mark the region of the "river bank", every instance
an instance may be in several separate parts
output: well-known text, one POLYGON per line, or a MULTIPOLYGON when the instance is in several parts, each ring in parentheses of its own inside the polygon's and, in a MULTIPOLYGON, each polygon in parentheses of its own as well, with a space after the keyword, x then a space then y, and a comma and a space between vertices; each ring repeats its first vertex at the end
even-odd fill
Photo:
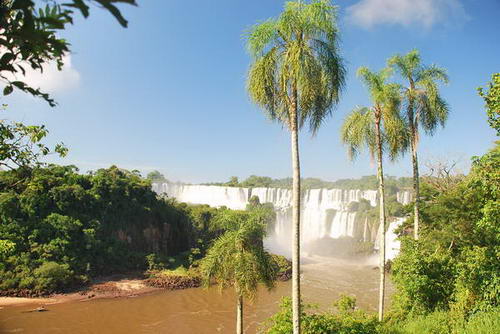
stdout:
MULTIPOLYGON (((39 297, 11 296, 0 296, 0 307, 27 305, 49 305, 75 301, 84 301, 93 299, 114 298, 135 297, 151 293, 162 290, 180 290, 184 289, 197 288, 201 286, 201 280, 199 276, 181 275, 173 275, 167 271, 154 273, 146 276, 141 273, 134 273, 126 275, 117 275, 109 276, 98 279, 91 285, 76 289, 76 291, 68 293, 60 293, 39 297)), ((291 277, 291 267, 279 272, 278 277, 278 281, 288 281, 291 277)))
POLYGON ((0 307, 27 305, 49 305, 75 301, 82 301, 94 299, 107 298, 134 297, 154 292, 162 289, 150 286, 147 283, 148 278, 137 278, 138 274, 132 275, 116 275, 98 279, 92 284, 88 286, 82 287, 73 292, 67 293, 59 293, 41 297, 35 297, 31 298, 27 297, 7 296, 0 297, 0 307))

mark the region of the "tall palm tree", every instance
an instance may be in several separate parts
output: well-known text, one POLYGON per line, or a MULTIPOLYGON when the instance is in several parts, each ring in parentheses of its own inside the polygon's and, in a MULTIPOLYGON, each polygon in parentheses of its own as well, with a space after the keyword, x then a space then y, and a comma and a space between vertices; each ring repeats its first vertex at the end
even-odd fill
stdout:
POLYGON ((359 75, 369 90, 373 105, 369 107, 358 107, 351 112, 343 123, 341 130, 341 140, 347 145, 350 158, 354 159, 361 150, 366 147, 369 151, 372 158, 376 157, 377 165, 377 174, 379 186, 379 208, 380 230, 379 241, 380 265, 379 312, 379 320, 383 320, 385 288, 385 235, 386 231, 385 198, 383 166, 383 155, 386 150, 393 160, 406 149, 407 141, 404 123, 399 114, 400 102, 399 85, 386 83, 390 73, 390 69, 384 69, 377 73, 371 71, 364 66, 357 70, 359 75))
POLYGON ((405 116, 411 140, 412 165, 413 169, 414 215, 414 238, 418 240, 419 234, 419 223, 420 219, 419 212, 420 201, 419 184, 419 176, 417 152, 419 137, 419 126, 428 134, 432 135, 435 131, 438 125, 444 126, 448 116, 449 110, 447 104, 440 94, 438 88, 438 82, 447 83, 449 78, 445 70, 434 65, 428 66, 422 65, 418 50, 413 50, 404 56, 396 55, 388 60, 388 65, 394 67, 399 73, 402 78, 407 81, 407 87, 402 89, 402 95, 406 108, 405 116))
POLYGON ((263 222, 263 217, 260 213, 237 211, 228 211, 221 217, 226 222, 220 222, 229 230, 217 239, 209 250, 200 267, 204 283, 207 288, 214 279, 221 290, 231 287, 235 289, 237 297, 237 319, 236 334, 243 334, 243 298, 253 300, 256 295, 258 284, 263 283, 269 289, 273 288, 276 278, 276 265, 271 255, 264 250, 262 242, 265 232, 265 226, 263 222))
POLYGON ((293 334, 300 334, 300 171, 298 138, 300 128, 308 121, 311 132, 315 134, 326 117, 330 115, 333 107, 338 103, 340 94, 345 82, 345 70, 342 59, 338 52, 338 30, 336 26, 336 7, 331 5, 329 0, 314 0, 307 4, 296 2, 287 2, 283 11, 279 17, 267 20, 251 27, 248 36, 248 47, 253 59, 248 75, 247 89, 252 100, 265 111, 271 119, 280 122, 290 131, 293 175, 292 200, 292 223, 293 227, 292 248, 292 282, 293 334))

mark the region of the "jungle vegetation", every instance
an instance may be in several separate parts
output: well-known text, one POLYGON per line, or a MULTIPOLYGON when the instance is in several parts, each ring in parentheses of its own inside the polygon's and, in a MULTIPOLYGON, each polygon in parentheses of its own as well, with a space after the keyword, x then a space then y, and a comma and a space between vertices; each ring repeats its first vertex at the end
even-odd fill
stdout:
MULTIPOLYGON (((39 159, 53 151, 63 156, 68 152, 63 144, 50 148, 42 142, 48 131, 44 126, 30 126, 0 119, 0 239, 0 290, 2 294, 33 295, 55 292, 84 284, 99 275, 129 270, 159 270, 176 266, 181 262, 187 266, 199 266, 207 254, 216 254, 226 245, 235 246, 245 260, 255 254, 263 255, 260 243, 263 231, 241 230, 224 217, 240 214, 250 220, 256 217, 265 223, 272 219, 272 208, 252 200, 246 213, 232 213, 225 208, 212 208, 202 205, 190 205, 159 197, 151 190, 151 181, 166 181, 161 173, 152 173, 146 180, 135 171, 130 172, 114 166, 83 175, 73 166, 44 165, 39 159)), ((298 229, 295 237, 295 274, 293 300, 284 299, 280 311, 272 317, 264 330, 269 333, 288 333, 302 329, 302 333, 381 333, 390 334, 423 333, 450 334, 473 333, 496 333, 500 327, 500 197, 500 142, 483 156, 473 158, 469 175, 421 177, 418 172, 417 151, 419 127, 431 135, 437 127, 445 124, 448 108, 438 89, 438 83, 447 81, 446 72, 442 68, 421 65, 418 50, 403 56, 396 55, 388 62, 408 85, 399 91, 405 107, 401 111, 409 131, 414 172, 413 178, 385 178, 388 198, 398 189, 413 187, 418 201, 409 210, 396 205, 392 210, 410 216, 401 229, 402 249, 392 266, 391 277, 397 288, 392 307, 383 321, 357 309, 353 297, 344 297, 336 303, 336 312, 318 312, 306 305, 300 309, 298 274, 298 229)), ((301 180, 297 142, 299 130, 306 123, 314 134, 339 100, 345 77, 342 59, 339 54, 335 7, 325 0, 315 0, 310 3, 288 2, 281 16, 253 26, 248 33, 249 47, 253 60, 248 81, 249 96, 272 118, 282 123, 291 134, 294 163, 294 178, 274 180, 267 177, 252 176, 240 183, 234 176, 224 185, 251 187, 290 187, 294 190, 295 226, 299 227, 300 188, 376 189, 381 178, 375 176, 327 182, 312 178, 301 180)), ((91 8, 88 0, 46 1, 43 8, 30 0, 1 0, 0 5, 0 24, 2 28, 0 55, 0 75, 4 96, 18 90, 42 99, 53 107, 56 103, 53 97, 12 77, 15 73, 21 79, 27 67, 41 71, 51 61, 62 67, 64 55, 70 51, 70 42, 57 36, 72 22, 77 12, 88 18, 91 8)), ((500 74, 494 73, 490 83, 478 90, 484 99, 489 125, 499 134, 500 74)), ((280 270, 267 265, 265 261, 236 261, 220 275, 206 275, 224 282, 235 282, 234 277, 243 273, 238 266, 252 263, 262 266, 248 286, 253 289, 259 280, 271 284, 272 273, 280 270)), ((94 0, 125 27, 127 23, 116 5, 121 3, 135 5, 135 0, 94 0)), ((376 214, 361 201, 355 210, 376 214)), ((374 210, 385 210, 380 203, 374 210)))

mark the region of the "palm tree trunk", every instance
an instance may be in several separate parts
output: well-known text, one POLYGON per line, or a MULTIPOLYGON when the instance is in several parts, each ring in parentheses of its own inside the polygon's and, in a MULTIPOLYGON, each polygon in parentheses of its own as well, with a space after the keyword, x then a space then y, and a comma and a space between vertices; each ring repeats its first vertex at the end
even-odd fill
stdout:
POLYGON ((237 320, 236 333, 239 334, 243 334, 243 298, 240 294, 240 296, 238 296, 237 309, 237 320))
POLYGON ((292 96, 292 101, 290 117, 291 143, 293 177, 292 198, 292 226, 293 224, 292 241, 292 299, 293 321, 293 334, 300 334, 300 264, 300 168, 299 153, 298 132, 297 97, 297 93, 295 89, 292 96))
POLYGON ((419 175, 418 166, 417 149, 417 145, 416 130, 414 125, 412 123, 411 130, 411 142, 412 158, 413 176, 414 210, 414 236, 415 240, 419 240, 419 208, 420 204, 419 191, 419 175))
MULTIPOLYGON (((419 174, 418 170, 417 149, 417 126, 415 117, 414 112, 413 94, 410 94, 409 98, 408 113, 408 117, 410 125, 411 145, 412 156, 413 178, 413 186, 414 208, 414 239, 417 240, 419 239, 419 206, 420 202, 419 195, 419 174)), ((415 86, 414 81, 410 78, 409 80, 411 93, 415 90, 415 86)))
POLYGON ((385 197, 384 184, 381 137, 380 130, 380 117, 376 121, 376 135, 377 155, 378 171, 377 169, 379 185, 379 212, 380 224, 379 231, 380 229, 379 244, 380 263, 379 265, 380 275, 379 298, 379 302, 378 317, 379 321, 383 321, 384 308, 385 286, 385 240, 386 228, 385 205, 384 201, 385 197))

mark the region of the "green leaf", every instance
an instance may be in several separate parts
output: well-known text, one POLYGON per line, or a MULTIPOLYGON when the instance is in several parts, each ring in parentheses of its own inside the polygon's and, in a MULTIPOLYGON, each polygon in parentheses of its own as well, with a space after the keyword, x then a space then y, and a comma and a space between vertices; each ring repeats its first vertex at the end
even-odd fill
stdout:
POLYGON ((5 96, 11 94, 13 90, 13 86, 11 85, 9 85, 5 87, 3 91, 3 93, 5 96))
POLYGON ((5 53, 0 59, 0 64, 5 65, 3 64, 7 65, 10 62, 15 59, 15 55, 12 53, 5 53))
POLYGON ((83 16, 86 18, 89 16, 89 6, 86 5, 83 1, 84 0, 73 0, 73 3, 66 3, 62 4, 63 6, 76 8, 79 9, 83 16))
POLYGON ((120 24, 121 25, 126 28, 128 26, 128 22, 122 15, 118 8, 111 3, 116 1, 108 0, 96 0, 105 8, 117 19, 120 24))
POLYGON ((24 82, 19 81, 15 81, 11 83, 13 85, 20 89, 24 89, 26 85, 24 82))
POLYGON ((33 7, 34 5, 33 1, 29 0, 15 0, 12 4, 10 8, 14 10, 21 9, 21 10, 29 7, 33 7))

